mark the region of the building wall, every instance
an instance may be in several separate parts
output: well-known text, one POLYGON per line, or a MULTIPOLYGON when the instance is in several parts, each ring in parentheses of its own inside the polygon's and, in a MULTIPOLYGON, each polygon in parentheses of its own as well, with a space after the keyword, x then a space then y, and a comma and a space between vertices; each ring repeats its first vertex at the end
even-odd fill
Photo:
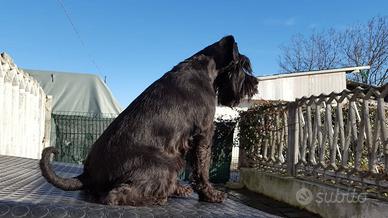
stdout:
POLYGON ((332 72, 330 73, 312 73, 300 74, 302 73, 294 74, 288 74, 276 76, 258 77, 259 81, 258 89, 259 93, 253 97, 253 99, 276 100, 293 101, 297 98, 300 98, 304 96, 318 95, 322 94, 328 94, 332 92, 340 92, 346 88, 346 72, 332 72))

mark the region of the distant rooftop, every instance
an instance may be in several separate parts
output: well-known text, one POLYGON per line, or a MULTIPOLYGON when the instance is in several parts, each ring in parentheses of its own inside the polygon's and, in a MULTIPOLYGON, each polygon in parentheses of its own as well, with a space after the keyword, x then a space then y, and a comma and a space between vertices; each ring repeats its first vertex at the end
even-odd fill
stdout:
POLYGON ((362 70, 366 70, 370 69, 370 66, 360 66, 358 67, 350 67, 331 69, 326 70, 306 71, 298 72, 279 74, 271 75, 263 76, 256 77, 260 80, 267 80, 281 78, 293 77, 304 76, 312 75, 327 74, 344 72, 347 73, 358 73, 362 70))

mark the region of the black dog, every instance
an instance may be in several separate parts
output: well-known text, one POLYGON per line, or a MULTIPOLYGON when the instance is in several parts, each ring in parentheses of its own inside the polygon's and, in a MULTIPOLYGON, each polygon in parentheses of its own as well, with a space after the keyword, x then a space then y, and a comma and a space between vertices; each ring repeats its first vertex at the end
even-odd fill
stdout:
POLYGON ((126 108, 111 124, 93 145, 87 157, 82 175, 72 178, 62 178, 56 175, 50 164, 50 153, 57 153, 53 147, 44 149, 40 163, 42 174, 53 185, 64 190, 85 190, 100 197, 101 202, 112 205, 152 205, 165 203, 169 196, 186 196, 193 192, 191 188, 180 185, 177 180, 177 175, 184 165, 184 157, 188 152, 192 157, 192 186, 199 195, 199 200, 211 202, 222 202, 226 195, 222 192, 215 190, 209 182, 209 168, 211 157, 211 145, 213 133, 213 121, 217 102, 227 106, 236 106, 244 96, 252 97, 256 92, 258 83, 252 72, 249 59, 239 53, 238 48, 233 36, 227 36, 180 63, 151 85, 126 108))

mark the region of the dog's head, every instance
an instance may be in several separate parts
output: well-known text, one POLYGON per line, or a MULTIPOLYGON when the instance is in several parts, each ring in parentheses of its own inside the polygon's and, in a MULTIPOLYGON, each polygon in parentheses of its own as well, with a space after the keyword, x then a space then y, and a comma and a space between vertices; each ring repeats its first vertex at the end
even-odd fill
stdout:
POLYGON ((235 106, 245 97, 249 98, 256 94, 258 81, 253 75, 249 58, 239 53, 238 48, 233 36, 226 36, 219 41, 207 47, 195 55, 203 54, 209 57, 212 57, 216 64, 217 76, 214 82, 214 87, 216 91, 219 104, 227 106, 235 106))

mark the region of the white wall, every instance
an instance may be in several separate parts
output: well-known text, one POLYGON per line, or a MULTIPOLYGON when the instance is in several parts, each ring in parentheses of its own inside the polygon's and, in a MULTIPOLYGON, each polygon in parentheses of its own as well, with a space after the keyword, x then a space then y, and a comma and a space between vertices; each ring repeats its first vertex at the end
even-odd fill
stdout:
POLYGON ((39 159, 42 149, 49 144, 49 139, 45 130, 46 125, 46 113, 50 110, 51 106, 47 105, 48 98, 40 86, 37 81, 21 70, 15 65, 10 57, 5 53, 1 53, 0 56, 0 155, 7 155, 39 159))
POLYGON ((294 101, 296 98, 300 98, 304 96, 318 95, 323 94, 329 94, 334 91, 335 92, 340 92, 346 89, 346 72, 345 71, 341 72, 319 73, 308 73, 288 74, 276 76, 258 77, 259 81, 258 90, 258 94, 253 97, 253 99, 274 100, 294 101))

